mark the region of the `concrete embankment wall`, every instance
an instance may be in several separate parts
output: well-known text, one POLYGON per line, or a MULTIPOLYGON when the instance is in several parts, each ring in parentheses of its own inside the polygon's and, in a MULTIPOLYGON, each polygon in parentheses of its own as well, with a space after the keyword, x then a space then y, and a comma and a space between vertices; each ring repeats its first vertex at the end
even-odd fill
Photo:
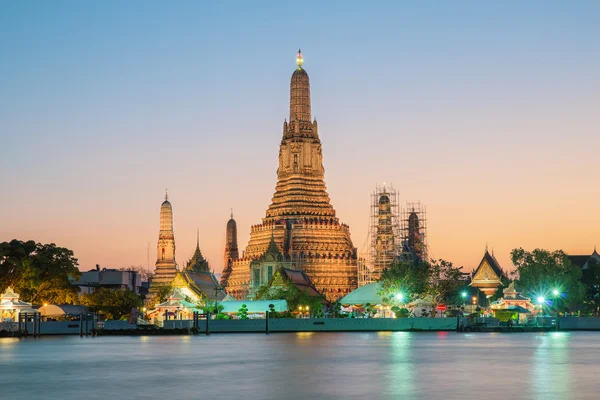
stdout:
MULTIPOLYGON (((269 332, 303 332, 326 331, 407 331, 411 330, 432 331, 451 331, 456 330, 457 320, 453 318, 417 318, 387 319, 383 318, 369 319, 343 319, 326 318, 322 319, 269 319, 269 332)), ((215 333, 236 332, 266 332, 266 319, 249 319, 247 320, 210 320, 210 331, 215 333)), ((166 322, 165 327, 170 329, 177 328, 191 328, 193 321, 189 320, 172 320, 166 322)), ((199 328, 202 333, 206 330, 206 320, 199 320, 199 328)))
POLYGON ((600 330, 600 318, 588 317, 560 317, 560 330, 600 330))

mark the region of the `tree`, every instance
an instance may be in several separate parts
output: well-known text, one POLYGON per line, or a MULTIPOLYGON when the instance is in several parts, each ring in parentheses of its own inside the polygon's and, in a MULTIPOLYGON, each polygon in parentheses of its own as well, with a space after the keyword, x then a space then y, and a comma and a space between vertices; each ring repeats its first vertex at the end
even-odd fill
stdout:
MULTIPOLYGON (((452 263, 443 259, 439 259, 426 263, 427 276, 428 278, 424 294, 431 298, 433 310, 437 310, 437 305, 443 303, 454 302, 461 286, 463 285, 461 267, 454 267, 452 263)), ((430 314, 435 317, 435 311, 430 314)))
POLYGON ((582 271, 582 277, 581 281, 585 288, 586 292, 586 297, 585 302, 587 311, 593 315, 598 315, 600 311, 600 262, 598 262, 594 259, 590 259, 588 263, 588 267, 582 271))
POLYGON ((582 273, 580 268, 572 264, 566 254, 560 250, 552 252, 541 249, 535 249, 531 253, 520 248, 511 251, 511 259, 516 268, 513 273, 517 279, 518 286, 527 296, 533 299, 543 297, 552 302, 552 307, 558 311, 574 310, 582 303, 585 296, 585 286, 581 283, 582 273), (552 292, 557 289, 560 294, 557 298, 552 292))
POLYGON ((157 286, 155 300, 155 304, 157 304, 165 302, 171 294, 173 288, 171 285, 167 284, 162 284, 164 285, 157 286))
POLYGON ((244 319, 242 320, 248 319, 248 309, 246 305, 247 304, 242 304, 241 308, 238 311, 237 315, 239 319, 244 319))
POLYGON ((385 269, 382 273, 380 280, 381 289, 379 293, 385 302, 390 303, 394 302, 398 294, 402 294, 404 301, 415 299, 422 295, 425 291, 427 283, 427 267, 423 264, 416 266, 410 261, 401 261, 385 269))
POLYGON ((128 289, 118 289, 99 288, 95 292, 81 295, 81 303, 89 308, 93 312, 105 314, 108 319, 113 319, 117 320, 130 313, 133 308, 139 308, 142 304, 141 298, 134 292, 128 289))
POLYGON ((289 310, 295 310, 300 306, 309 306, 312 314, 322 313, 322 297, 312 296, 301 290, 290 282, 284 282, 283 287, 270 287, 266 285, 260 287, 257 291, 255 298, 257 300, 286 300, 289 310))
POLYGON ((73 286, 70 279, 78 279, 81 273, 77 267, 78 263, 72 251, 66 248, 58 247, 54 244, 43 244, 30 241, 25 242, 17 240, 0 243, 0 291, 11 285, 15 291, 20 294, 22 300, 36 304, 51 303, 56 304, 77 302, 78 287, 73 286))

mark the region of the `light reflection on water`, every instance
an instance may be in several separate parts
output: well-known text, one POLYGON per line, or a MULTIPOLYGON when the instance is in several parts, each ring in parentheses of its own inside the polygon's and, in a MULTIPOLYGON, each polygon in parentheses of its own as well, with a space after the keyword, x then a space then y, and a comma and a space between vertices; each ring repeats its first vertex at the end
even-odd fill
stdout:
POLYGON ((378 332, 372 333, 220 334, 205 336, 139 337, 48 337, 36 340, 0 339, 0 398, 91 399, 121 398, 236 399, 398 399, 597 399, 598 375, 600 368, 600 332, 519 334, 378 332), (25 380, 26 385, 15 385, 25 380))

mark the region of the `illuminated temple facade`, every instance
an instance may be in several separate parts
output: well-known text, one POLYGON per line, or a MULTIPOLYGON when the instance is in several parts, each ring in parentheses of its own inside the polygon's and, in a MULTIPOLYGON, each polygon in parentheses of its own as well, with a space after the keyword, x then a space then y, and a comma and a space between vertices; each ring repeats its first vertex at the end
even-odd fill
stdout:
POLYGON ((278 179, 272 201, 261 223, 251 227, 249 243, 242 257, 232 261, 226 278, 223 282, 228 293, 241 300, 249 296, 250 264, 264 255, 273 239, 286 261, 295 269, 303 271, 315 286, 328 300, 333 301, 347 294, 357 287, 357 252, 351 240, 349 227, 339 222, 325 186, 321 143, 318 133, 317 121, 312 119, 309 76, 302 67, 303 61, 300 50, 297 57, 297 68, 292 75, 290 89, 290 109, 289 122, 284 122, 279 154, 278 179))
POLYGON ((168 199, 168 194, 165 194, 165 201, 161 204, 160 217, 160 228, 157 246, 157 256, 156 267, 150 290, 151 294, 156 292, 158 287, 164 285, 169 285, 177 273, 175 254, 175 243, 173 225, 173 213, 172 206, 168 199))

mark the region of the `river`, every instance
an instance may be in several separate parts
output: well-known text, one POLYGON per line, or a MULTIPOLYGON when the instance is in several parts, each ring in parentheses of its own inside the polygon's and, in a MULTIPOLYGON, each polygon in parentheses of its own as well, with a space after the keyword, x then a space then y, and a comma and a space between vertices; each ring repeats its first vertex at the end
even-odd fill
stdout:
POLYGON ((369 333, 214 334, 210 336, 94 337, 51 337, 20 339, 0 338, 0 399, 245 399, 439 399, 597 399, 600 395, 600 333, 589 332, 515 333, 510 334, 441 332, 437 333, 381 332, 369 333))

